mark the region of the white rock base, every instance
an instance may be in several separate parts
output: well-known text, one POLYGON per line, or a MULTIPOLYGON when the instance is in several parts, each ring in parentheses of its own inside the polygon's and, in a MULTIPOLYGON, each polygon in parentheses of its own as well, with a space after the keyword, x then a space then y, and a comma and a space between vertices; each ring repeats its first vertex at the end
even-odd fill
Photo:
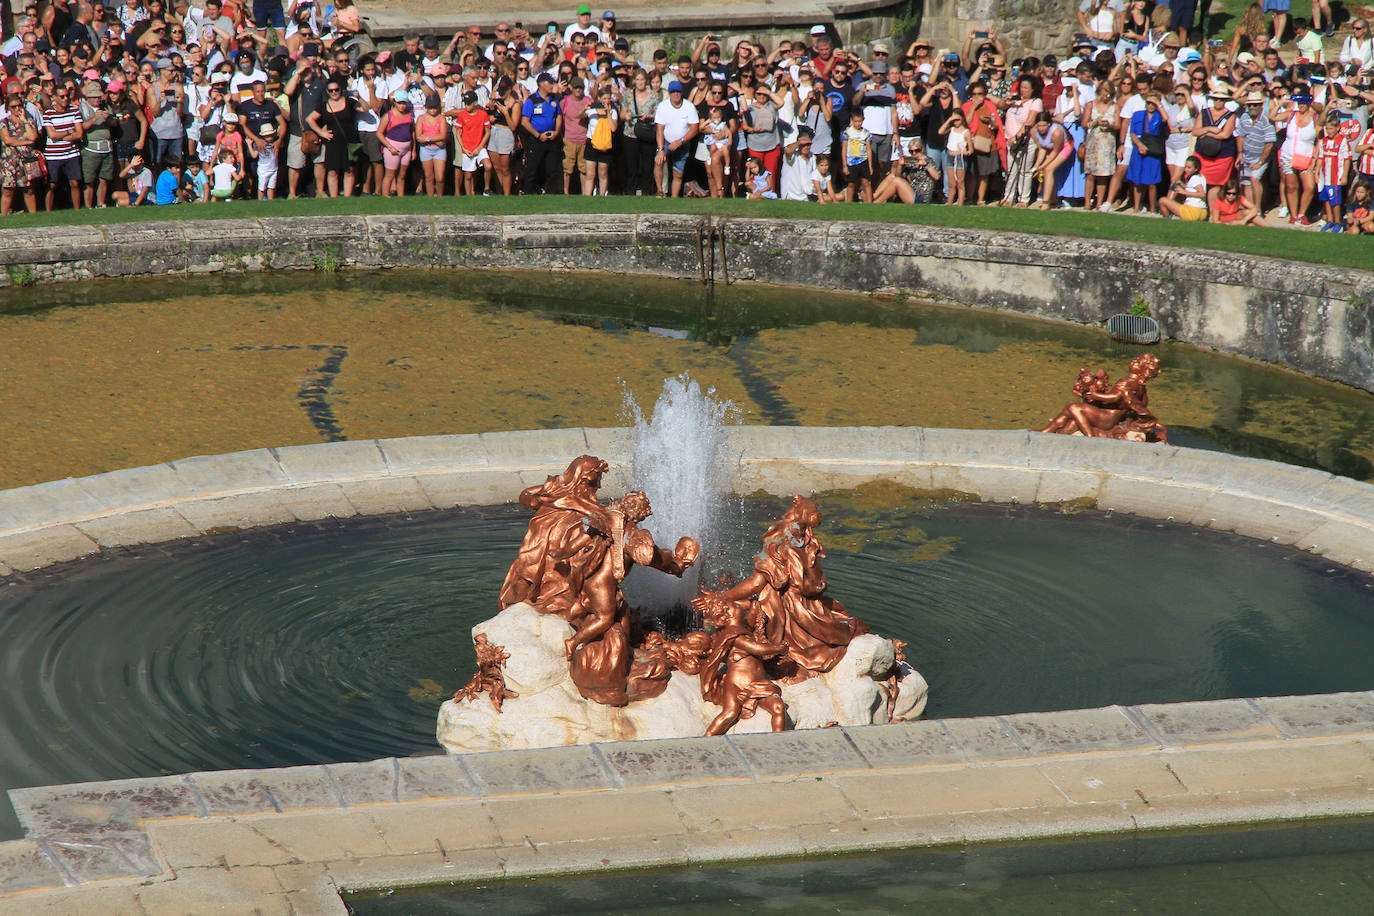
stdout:
MULTIPOLYGON (((516 604, 473 628, 472 634, 486 633, 490 644, 502 646, 510 656, 502 670, 507 688, 520 696, 507 699, 498 713, 485 694, 473 700, 446 700, 438 714, 438 741, 451 753, 558 746, 624 740, 701 736, 721 709, 701 698, 699 677, 674 670, 664 694, 616 709, 583 699, 571 680, 563 641, 573 635, 572 627, 554 615, 542 614, 526 604, 516 604)), ((854 640, 834 670, 794 685, 781 686, 789 720, 795 728, 874 724, 889 722, 887 683, 875 681, 871 675, 889 672, 895 656, 891 641, 869 633, 854 640)), ((919 673, 902 662, 898 696, 892 715, 895 719, 917 719, 926 707, 928 686, 919 673)), ((768 715, 761 712, 733 726, 731 733, 768 732, 768 715)))

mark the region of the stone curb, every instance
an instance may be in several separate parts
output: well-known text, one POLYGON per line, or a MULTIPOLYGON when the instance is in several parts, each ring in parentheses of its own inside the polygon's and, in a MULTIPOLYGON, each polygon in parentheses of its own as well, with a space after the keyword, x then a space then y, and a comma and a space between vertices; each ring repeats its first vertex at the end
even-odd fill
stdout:
POLYGON ((518 216, 391 215, 170 221, 148 224, 0 229, 0 286, 95 278, 294 269, 417 267, 603 271, 683 278, 700 276, 697 230, 710 225, 725 230, 729 279, 869 292, 880 290, 1094 326, 1143 300, 1169 338, 1279 364, 1313 375, 1374 391, 1374 348, 1365 334, 1374 306, 1374 273, 1246 255, 1081 238, 903 224, 726 218, 681 214, 546 214, 518 216), (826 269, 821 276, 809 268, 823 251, 826 269))
MULTIPOLYGON (((1374 486, 1280 463, 1199 450, 1014 431, 907 428, 742 427, 730 430, 731 448, 743 456, 733 475, 737 492, 764 490, 778 495, 852 487, 873 479, 892 480, 923 491, 952 492, 991 502, 1054 504, 1085 500, 1101 508, 1227 531, 1289 545, 1364 571, 1374 570, 1374 486)), ((564 468, 571 457, 592 451, 618 469, 607 481, 608 494, 623 492, 631 442, 627 430, 580 428, 341 442, 205 456, 0 492, 0 574, 33 570, 106 550, 275 524, 509 502, 522 488, 564 468)))

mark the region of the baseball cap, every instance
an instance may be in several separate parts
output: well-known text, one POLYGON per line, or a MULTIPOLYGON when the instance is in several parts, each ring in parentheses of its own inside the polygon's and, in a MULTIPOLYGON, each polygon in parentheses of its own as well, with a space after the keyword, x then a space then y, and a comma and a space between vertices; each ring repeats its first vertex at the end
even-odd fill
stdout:
POLYGON ((683 92, 683 86, 681 82, 677 80, 674 80, 669 83, 667 88, 669 92, 683 92))
POLYGON ((229 75, 224 73, 216 73, 211 76, 210 81, 211 85, 224 85, 230 83, 231 79, 229 75))
POLYGON ((884 43, 878 43, 873 46, 870 53, 877 54, 890 54, 890 49, 888 45, 884 43))
POLYGON ((1251 52, 1245 51, 1237 55, 1236 60, 1238 64, 1250 65, 1256 63, 1256 58, 1251 52))
POLYGON ((88 69, 82 74, 82 78, 88 80, 94 80, 99 79, 100 75, 99 72, 94 69, 88 69))
POLYGON ((462 94, 461 100, 464 105, 470 104, 479 100, 476 92, 469 91, 462 94))
POLYGON ((616 21, 616 15, 614 11, 610 10, 607 10, 603 12, 601 19, 604 20, 616 21))
POLYGON ((815 36, 819 36, 827 34, 827 28, 823 25, 816 25, 810 28, 810 35, 815 36))
POLYGON ((959 54, 952 52, 950 52, 943 55, 942 60, 945 62, 959 62, 960 58, 959 54))
POLYGON ((409 97, 407 92, 403 89, 398 89, 392 94, 392 102, 409 102, 409 97))
POLYGON ((382 51, 375 58, 376 63, 380 65, 389 61, 392 55, 390 51, 382 51))
MULTIPOLYGON (((307 57, 320 57, 322 49, 320 44, 314 42, 310 42, 303 45, 302 52, 302 56, 307 57)), ((378 59, 380 60, 380 54, 378 59)))
POLYGON ((226 124, 237 124, 239 121, 239 117, 235 112, 229 111, 224 113, 222 121, 226 124))
POLYGON ((555 81, 553 77, 546 72, 540 72, 536 79, 537 84, 548 83, 554 83, 555 81))
POLYGON ((577 15, 591 15, 591 9, 589 5, 583 4, 578 6, 576 11, 577 15))
POLYGON ((111 93, 118 92, 124 89, 125 85, 123 81, 118 79, 115 79, 110 81, 108 88, 111 93))
POLYGON ((173 68, 173 63, 170 59, 162 58, 156 64, 156 69, 159 71, 165 71, 173 68))
POLYGON ((919 74, 929 77, 933 69, 930 64, 924 63, 917 67, 917 71, 919 74))

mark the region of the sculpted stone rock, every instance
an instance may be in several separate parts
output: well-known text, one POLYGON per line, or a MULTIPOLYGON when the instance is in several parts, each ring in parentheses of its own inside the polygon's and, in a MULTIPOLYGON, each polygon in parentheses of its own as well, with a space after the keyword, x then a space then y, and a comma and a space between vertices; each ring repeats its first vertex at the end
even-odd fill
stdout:
MULTIPOLYGON (((472 635, 486 634, 491 643, 502 645, 511 656, 503 668, 506 682, 520 696, 506 700, 499 714, 484 698, 445 701, 439 715, 437 738, 452 753, 506 749, 520 749, 611 741, 701 736, 722 708, 703 699, 699 677, 674 670, 664 691, 657 696, 616 708, 582 698, 572 680, 562 639, 571 628, 559 618, 518 602, 473 628, 472 635)), ((830 671, 781 687, 790 723, 799 728, 884 723, 888 721, 888 676, 894 667, 895 651, 892 642, 872 633, 855 637, 830 671)), ((903 662, 896 662, 898 693, 892 716, 901 719, 916 718, 925 708, 927 690, 925 679, 903 662)), ((731 734, 769 731, 769 715, 760 713, 738 721, 730 730, 731 734)))

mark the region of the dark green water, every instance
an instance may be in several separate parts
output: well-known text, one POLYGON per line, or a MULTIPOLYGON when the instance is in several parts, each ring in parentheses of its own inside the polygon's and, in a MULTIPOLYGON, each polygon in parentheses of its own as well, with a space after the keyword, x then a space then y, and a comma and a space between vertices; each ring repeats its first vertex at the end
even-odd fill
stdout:
POLYGON ((449 916, 455 914, 710 914, 723 912, 809 914, 1017 914, 1259 914, 1361 916, 1374 910, 1374 821, 1354 820, 1256 828, 902 852, 629 872, 558 880, 523 880, 378 895, 349 895, 345 900, 355 916, 449 916))
MULTIPOLYGON (((0 760, 0 788, 227 768, 280 766, 432 752, 436 706, 472 674, 471 626, 493 615, 499 584, 522 536, 527 516, 516 508, 495 508, 278 528, 112 553, 0 584, 0 760)), ((1284 695, 1374 688, 1374 589, 1369 578, 1296 551, 1205 530, 1095 513, 1067 516, 1040 509, 910 503, 876 511, 859 507, 852 493, 820 498, 830 591, 878 632, 908 641, 908 657, 931 683, 930 716, 943 717, 1259 695, 1284 695)), ((760 522, 778 507, 754 502, 748 512, 760 522)), ((0 820, 0 838, 16 830, 0 820)), ((741 541, 757 543, 755 527, 741 541)))

